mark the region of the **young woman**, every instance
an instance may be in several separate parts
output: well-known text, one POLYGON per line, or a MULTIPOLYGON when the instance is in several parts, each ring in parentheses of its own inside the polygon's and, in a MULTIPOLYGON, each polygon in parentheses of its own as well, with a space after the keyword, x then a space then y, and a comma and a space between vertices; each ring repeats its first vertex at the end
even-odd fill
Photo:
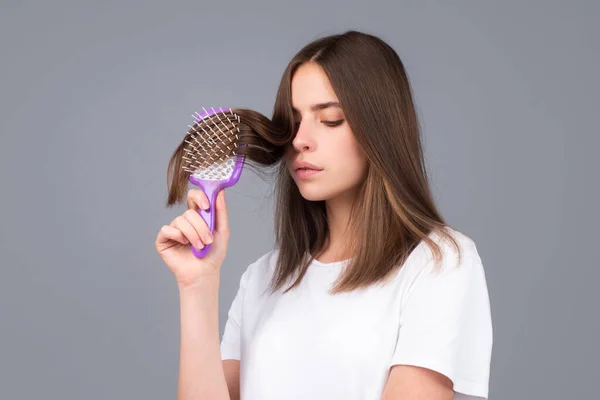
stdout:
POLYGON ((218 296, 220 273, 230 234, 224 192, 219 193, 216 203, 216 226, 213 238, 197 211, 208 199, 200 190, 188 191, 188 210, 159 232, 155 248, 177 279, 181 303, 181 351, 179 385, 179 399, 240 399, 249 400, 330 399, 442 400, 487 398, 492 344, 492 326, 485 274, 474 241, 446 224, 434 204, 426 172, 417 117, 407 75, 398 54, 379 37, 352 31, 316 40, 303 48, 291 61, 282 78, 272 116, 273 131, 289 132, 289 140, 281 147, 277 185, 276 248, 247 266, 229 312, 222 339, 219 343, 218 296), (190 243, 199 248, 214 243, 208 257, 196 260, 190 249, 190 243))

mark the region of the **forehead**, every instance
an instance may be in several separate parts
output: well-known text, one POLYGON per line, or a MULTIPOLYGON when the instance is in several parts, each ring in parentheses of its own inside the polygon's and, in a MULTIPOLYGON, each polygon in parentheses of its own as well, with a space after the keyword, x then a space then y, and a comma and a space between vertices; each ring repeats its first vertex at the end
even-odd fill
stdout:
POLYGON ((291 92, 292 107, 297 110, 308 110, 309 107, 314 104, 330 102, 337 102, 338 99, 322 67, 315 63, 310 62, 302 65, 295 71, 291 84, 291 92))

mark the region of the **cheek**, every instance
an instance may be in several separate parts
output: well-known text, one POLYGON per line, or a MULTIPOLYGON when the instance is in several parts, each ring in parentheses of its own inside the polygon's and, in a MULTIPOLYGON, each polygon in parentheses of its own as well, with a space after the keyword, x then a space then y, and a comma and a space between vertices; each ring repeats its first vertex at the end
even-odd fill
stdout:
POLYGON ((358 179, 362 179, 364 176, 366 171, 367 163, 366 159, 364 155, 359 148, 355 148, 347 158, 352 161, 349 166, 349 170, 351 171, 353 178, 358 179))
POLYGON ((366 156, 360 146, 356 141, 352 133, 350 131, 334 145, 330 152, 335 158, 338 172, 344 174, 347 178, 356 179, 359 177, 364 175, 367 163, 366 156))

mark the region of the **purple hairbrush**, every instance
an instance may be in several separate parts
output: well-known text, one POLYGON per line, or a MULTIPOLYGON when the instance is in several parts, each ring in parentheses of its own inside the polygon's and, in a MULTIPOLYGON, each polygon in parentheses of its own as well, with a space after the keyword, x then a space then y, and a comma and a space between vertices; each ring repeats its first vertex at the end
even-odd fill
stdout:
MULTIPOLYGON (((203 190, 209 201, 209 208, 205 210, 199 209, 199 213, 206 223, 212 235, 214 233, 215 223, 215 214, 214 209, 216 197, 220 190, 234 185, 238 182, 244 165, 245 155, 235 153, 239 145, 240 117, 229 108, 211 108, 209 112, 203 108, 203 113, 193 115, 195 122, 194 126, 190 126, 185 142, 188 145, 184 148, 183 163, 183 169, 190 173, 189 181, 203 190)), ((197 258, 203 258, 210 250, 212 244, 207 244, 201 249, 197 249, 192 245, 192 251, 197 258)))

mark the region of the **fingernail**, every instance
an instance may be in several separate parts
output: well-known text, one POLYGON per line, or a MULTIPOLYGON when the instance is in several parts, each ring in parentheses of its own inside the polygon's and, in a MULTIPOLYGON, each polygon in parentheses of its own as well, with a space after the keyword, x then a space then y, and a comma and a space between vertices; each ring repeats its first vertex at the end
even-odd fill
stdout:
POLYGON ((205 210, 209 208, 209 204, 208 201, 204 200, 202 203, 202 208, 205 210))
POLYGON ((211 235, 207 233, 207 234, 204 235, 204 241, 208 244, 212 243, 213 240, 211 235))
POLYGON ((198 241, 196 244, 196 248, 199 250, 203 248, 204 247, 204 243, 203 245, 202 241, 198 241))

